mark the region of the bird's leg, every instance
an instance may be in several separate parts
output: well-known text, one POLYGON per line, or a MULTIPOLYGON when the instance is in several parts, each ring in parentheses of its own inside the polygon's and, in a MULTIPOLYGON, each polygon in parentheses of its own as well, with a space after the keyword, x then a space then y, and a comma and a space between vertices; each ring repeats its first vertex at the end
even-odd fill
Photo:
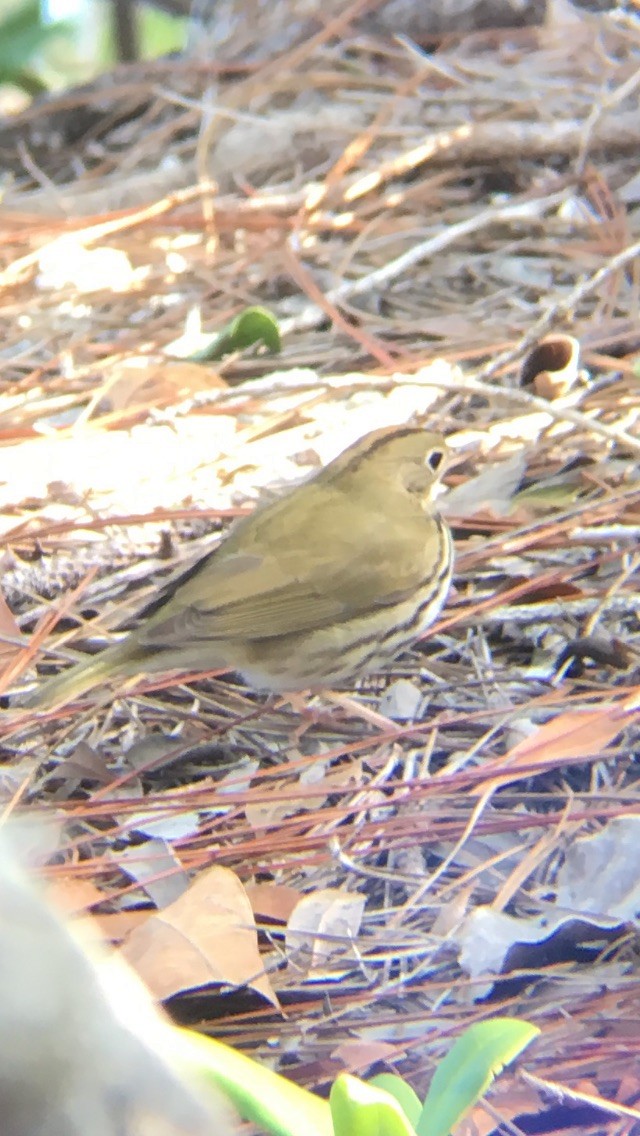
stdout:
POLYGON ((315 709, 310 705, 310 701, 315 695, 315 691, 311 690, 289 692, 280 696, 275 708, 279 710, 288 707, 298 716, 299 722, 293 734, 295 744, 297 744, 301 737, 313 726, 322 724, 322 708, 315 709))
POLYGON ((279 696, 279 701, 275 703, 275 708, 278 709, 288 706, 297 714, 302 717, 307 717, 313 713, 309 704, 309 699, 314 696, 312 690, 302 691, 291 692, 279 696))
POLYGON ((323 695, 329 703, 338 706, 346 712, 348 716, 358 718, 385 732, 397 729, 396 724, 391 720, 370 707, 345 694, 333 691, 326 691, 323 695))
MULTIPOLYGON (((395 729, 395 724, 385 716, 345 694, 329 690, 324 690, 320 693, 324 701, 345 711, 348 717, 355 717, 385 732, 395 729)), ((289 693, 283 696, 278 708, 288 704, 305 722, 301 722, 297 736, 301 736, 309 726, 322 722, 322 708, 314 709, 309 705, 309 698, 316 693, 312 690, 301 692, 289 693)))

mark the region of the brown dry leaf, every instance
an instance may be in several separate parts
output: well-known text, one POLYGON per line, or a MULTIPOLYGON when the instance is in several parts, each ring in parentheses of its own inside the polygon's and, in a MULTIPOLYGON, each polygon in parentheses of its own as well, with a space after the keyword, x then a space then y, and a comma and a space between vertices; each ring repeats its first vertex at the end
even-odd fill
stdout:
POLYGON ((299 799, 285 800, 278 800, 270 803, 266 798, 248 802, 245 808, 245 816, 248 823, 252 828, 258 830, 265 827, 272 827, 282 820, 303 810, 299 799))
POLYGON ((242 883, 230 869, 216 866, 203 873, 184 895, 133 931, 122 950, 125 959, 138 973, 157 999, 163 1000, 182 991, 211 984, 248 985, 276 1006, 280 1005, 264 971, 257 944, 257 934, 251 905, 242 883))
POLYGON ((145 923, 152 915, 148 909, 132 909, 125 911, 93 914, 92 919, 99 928, 106 941, 112 944, 120 944, 131 935, 134 929, 145 923))
POLYGON ((461 923, 466 915, 473 890, 472 886, 462 889, 459 893, 439 907, 430 934, 444 938, 452 934, 461 923))
POLYGON ((255 913, 264 919, 286 923, 301 897, 297 889, 289 886, 265 883, 247 885, 245 890, 255 913))
POLYGON ((114 367, 109 379, 104 385, 102 402, 106 402, 111 410, 121 410, 135 405, 156 406, 177 402, 197 392, 217 388, 223 388, 227 385, 215 371, 205 366, 187 361, 153 362, 147 359, 134 358, 126 360, 114 367))
MULTIPOLYGON (((22 634, 13 614, 7 604, 1 593, 0 595, 0 635, 3 636, 22 638, 22 634)), ((4 649, 7 645, 0 643, 0 649, 4 649)), ((17 649, 11 647, 11 651, 17 649)))
POLYGON ((388 1059, 397 1060, 399 1053, 399 1047, 387 1042, 374 1040, 370 1041, 359 1039, 349 1039, 338 1046, 331 1054, 332 1058, 340 1061, 342 1065, 350 1069, 361 1068, 388 1059))
POLYGON ((47 890, 48 898, 58 909, 67 915, 85 914, 93 905, 104 902, 105 895, 91 880, 71 878, 55 878, 47 890))
MULTIPOLYGON (((514 1131, 520 1130, 517 1124, 517 1117, 523 1113, 533 1114, 539 1112, 539 1096, 529 1085, 519 1083, 514 1079, 498 1078, 492 1087, 492 1103, 499 1112, 501 1120, 514 1131)), ((496 1131, 496 1116, 494 1111, 489 1111, 481 1100, 469 1113, 458 1130, 459 1136, 466 1132, 474 1136, 487 1136, 496 1131)))
POLYGON ((539 341, 526 356, 522 364, 520 374, 520 384, 524 387, 532 386, 538 396, 551 400, 567 394, 577 381, 579 370, 580 343, 574 337, 561 334, 551 334, 539 341))
POLYGON ((341 789, 351 784, 355 787, 361 784, 362 760, 355 760, 347 765, 327 773, 327 759, 321 759, 304 768, 298 778, 298 784, 304 788, 318 787, 320 793, 302 797, 293 795, 290 800, 284 799, 272 801, 266 797, 261 797, 253 801, 248 802, 245 808, 245 815, 248 822, 255 830, 274 825, 280 820, 302 813, 320 810, 326 803, 327 797, 337 789, 341 789))
POLYGON ((363 764, 363 759, 353 755, 349 762, 338 766, 326 775, 325 782, 330 792, 340 788, 345 788, 349 786, 359 787, 364 783, 363 764))
POLYGON ((302 770, 298 781, 301 786, 309 787, 317 785, 320 789, 321 796, 310 796, 298 801, 300 811, 317 811, 326 805, 327 797, 336 791, 350 786, 357 787, 363 783, 362 770, 362 759, 356 759, 327 772, 327 760, 323 758, 302 770))
POLYGON ((6 664, 10 664, 15 657, 19 654, 22 648, 4 640, 9 639, 22 640, 22 632, 3 596, 0 592, 0 669, 6 664))
MULTIPOLYGON (((550 584, 530 588, 522 598, 521 603, 534 604, 559 599, 579 599, 585 596, 584 589, 570 582, 558 581, 550 584)), ((514 577, 509 583, 516 587, 520 581, 514 577)))
POLYGON ((617 737, 619 733, 640 716, 640 712, 630 705, 628 710, 621 703, 613 703, 594 710, 582 712, 570 711, 559 714, 540 727, 530 736, 517 743, 514 748, 486 769, 489 774, 492 768, 510 767, 510 772, 496 777, 494 783, 501 784, 512 779, 520 766, 544 765, 558 763, 564 760, 587 758, 598 754, 617 737))
POLYGON ((302 897, 289 917, 285 937, 287 950, 294 953, 296 966, 300 967, 303 954, 309 972, 325 966, 332 954, 344 955, 351 940, 358 934, 367 897, 354 893, 348 893, 336 888, 326 888, 317 890, 302 897))

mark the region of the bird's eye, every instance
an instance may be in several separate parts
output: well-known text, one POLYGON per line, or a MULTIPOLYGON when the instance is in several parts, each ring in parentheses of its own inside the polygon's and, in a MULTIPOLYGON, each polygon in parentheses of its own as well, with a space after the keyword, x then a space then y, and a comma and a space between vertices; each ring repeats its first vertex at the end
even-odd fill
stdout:
POLYGON ((426 463, 434 474, 437 473, 441 466, 444 459, 444 452, 441 450, 435 449, 430 451, 426 458, 426 463))

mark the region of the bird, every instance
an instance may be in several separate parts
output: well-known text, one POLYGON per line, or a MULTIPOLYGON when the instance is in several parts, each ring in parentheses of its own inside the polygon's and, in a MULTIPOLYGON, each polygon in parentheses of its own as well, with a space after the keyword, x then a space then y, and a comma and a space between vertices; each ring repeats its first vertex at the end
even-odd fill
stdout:
POLYGON ((100 685, 155 673, 227 670, 238 672, 251 689, 273 693, 328 690, 379 669, 417 639, 435 619, 445 602, 452 576, 453 547, 451 534, 433 499, 449 453, 444 437, 413 425, 380 428, 365 435, 314 474, 236 522, 220 543, 174 580, 140 613, 138 625, 114 644, 50 678, 32 692, 23 705, 38 710, 54 710, 100 685))

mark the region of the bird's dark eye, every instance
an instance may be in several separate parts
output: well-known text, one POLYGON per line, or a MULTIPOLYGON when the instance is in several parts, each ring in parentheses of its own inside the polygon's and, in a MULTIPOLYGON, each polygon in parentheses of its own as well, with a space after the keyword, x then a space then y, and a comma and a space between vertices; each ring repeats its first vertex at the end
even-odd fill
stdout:
POLYGON ((434 449, 427 455, 426 464, 429 466, 433 473, 437 473, 441 466, 444 459, 444 453, 442 450, 434 449))

